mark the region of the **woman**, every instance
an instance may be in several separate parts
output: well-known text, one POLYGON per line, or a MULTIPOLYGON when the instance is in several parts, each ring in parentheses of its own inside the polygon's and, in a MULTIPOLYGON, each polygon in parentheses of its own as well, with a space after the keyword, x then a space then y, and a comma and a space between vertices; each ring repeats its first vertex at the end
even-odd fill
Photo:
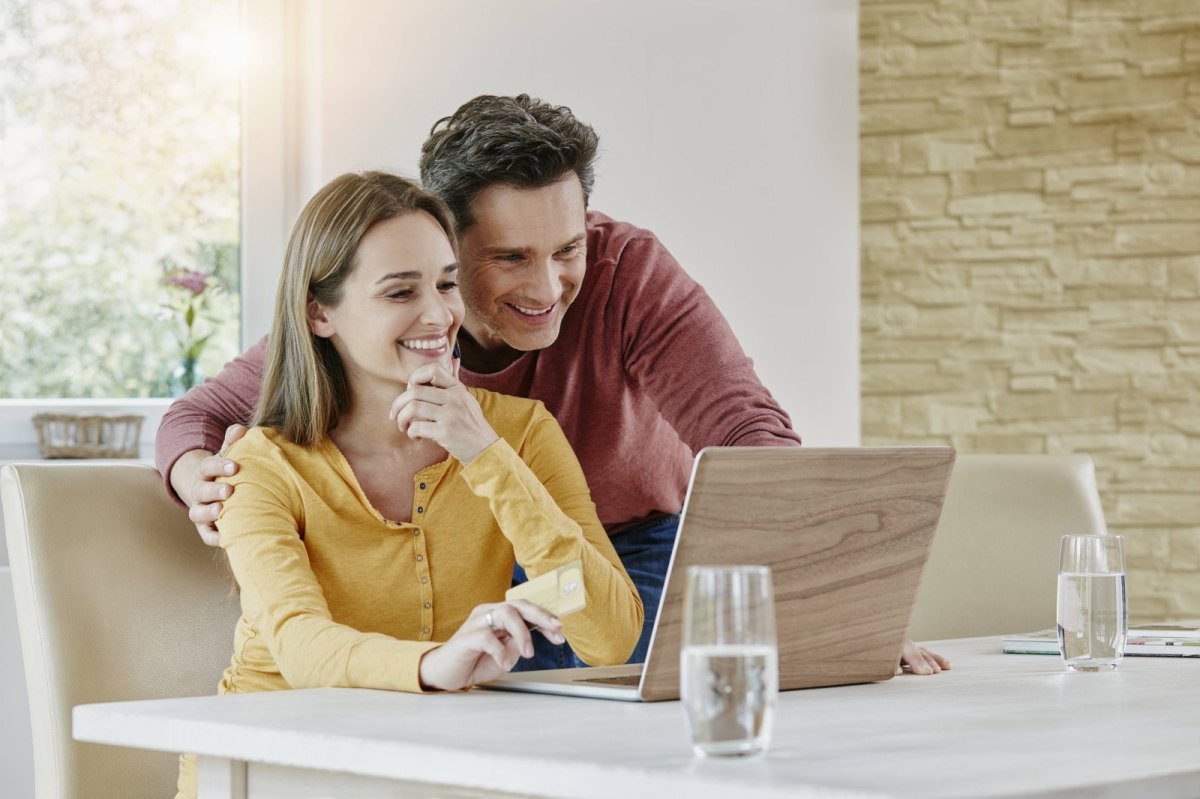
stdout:
MULTIPOLYGON (((557 644, 567 640, 586 663, 624 663, 639 638, 643 614, 641 602, 598 520, 581 469, 555 420, 539 402, 465 388, 458 380, 453 348, 465 310, 456 285, 457 264, 451 215, 440 201, 402 178, 380 173, 340 176, 316 194, 301 213, 288 244, 254 428, 231 450, 242 468, 226 481, 237 486, 220 515, 221 540, 240 589, 243 614, 236 631, 234 656, 219 685, 220 694, 336 685, 411 691, 458 690, 499 676, 532 651, 531 626, 557 644), (534 577, 577 559, 582 560, 587 606, 564 621, 523 600, 502 602, 516 562, 534 577)), ((194 760, 182 758, 180 795, 194 794, 194 760)))

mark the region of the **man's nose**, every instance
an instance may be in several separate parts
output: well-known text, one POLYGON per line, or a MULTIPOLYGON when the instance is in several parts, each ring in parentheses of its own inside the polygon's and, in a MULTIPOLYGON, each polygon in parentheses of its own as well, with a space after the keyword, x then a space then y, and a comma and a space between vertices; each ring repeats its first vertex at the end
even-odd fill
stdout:
POLYGON ((544 308, 556 302, 561 295, 561 287, 562 267, 554 258, 547 258, 534 270, 530 280, 526 287, 526 291, 530 299, 538 302, 540 307, 544 308))

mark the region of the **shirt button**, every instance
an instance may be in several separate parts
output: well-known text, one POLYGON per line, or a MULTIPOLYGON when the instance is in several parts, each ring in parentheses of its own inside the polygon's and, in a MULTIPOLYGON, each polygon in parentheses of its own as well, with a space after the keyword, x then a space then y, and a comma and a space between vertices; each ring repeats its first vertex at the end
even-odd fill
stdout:
POLYGON ((430 632, 430 628, 426 627, 423 628, 423 633, 425 634, 429 634, 430 632))
POLYGON ((416 560, 419 561, 423 561, 423 555, 419 554, 416 555, 416 560))
POLYGON ((421 580, 421 584, 427 584, 428 580, 427 577, 422 577, 421 580))
POLYGON ((414 529, 413 533, 415 537, 416 536, 419 536, 421 533, 420 529, 414 529))
POLYGON ((427 609, 431 609, 433 603, 429 602, 425 602, 423 606, 427 609))
POLYGON ((417 513, 423 513, 424 509, 423 506, 418 506, 417 509, 417 513))
POLYGON ((422 490, 426 489, 426 483, 422 482, 419 485, 419 489, 422 490))

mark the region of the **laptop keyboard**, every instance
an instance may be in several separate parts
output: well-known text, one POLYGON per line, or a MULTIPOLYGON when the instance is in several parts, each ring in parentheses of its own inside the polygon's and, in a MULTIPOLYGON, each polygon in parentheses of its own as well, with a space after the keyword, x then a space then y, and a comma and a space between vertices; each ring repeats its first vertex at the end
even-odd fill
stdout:
POLYGON ((598 678, 583 678, 573 681, 581 683, 592 683, 616 685, 633 686, 639 685, 641 678, 641 674, 632 674, 612 677, 598 678))

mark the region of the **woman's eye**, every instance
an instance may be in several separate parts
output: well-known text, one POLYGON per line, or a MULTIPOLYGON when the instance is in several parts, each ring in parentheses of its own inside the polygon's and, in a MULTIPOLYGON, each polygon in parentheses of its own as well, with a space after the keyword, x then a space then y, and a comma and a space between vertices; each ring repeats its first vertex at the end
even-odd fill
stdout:
POLYGON ((439 289, 444 292, 448 291, 452 291, 457 288, 459 284, 456 282, 446 282, 439 285, 439 289))
POLYGON ((406 289, 405 290, 401 290, 385 295, 390 299, 404 299, 412 295, 412 290, 406 289))
POLYGON ((566 246, 559 250, 559 254, 570 254, 574 253, 577 249, 578 245, 574 244, 566 246))

